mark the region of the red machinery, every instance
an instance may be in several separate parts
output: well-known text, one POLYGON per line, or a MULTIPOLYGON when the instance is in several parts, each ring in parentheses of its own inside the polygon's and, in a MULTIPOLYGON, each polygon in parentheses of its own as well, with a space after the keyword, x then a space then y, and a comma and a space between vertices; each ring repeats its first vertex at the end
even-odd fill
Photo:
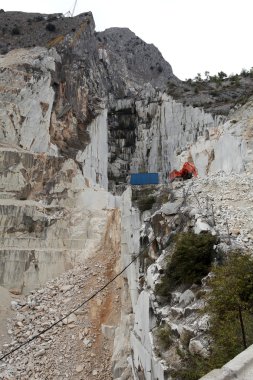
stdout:
POLYGON ((192 176, 198 177, 197 176, 198 174, 194 164, 189 162, 186 162, 180 171, 174 170, 170 173, 169 174, 169 179, 171 182, 178 178, 178 179, 182 178, 184 180, 192 178, 192 176))

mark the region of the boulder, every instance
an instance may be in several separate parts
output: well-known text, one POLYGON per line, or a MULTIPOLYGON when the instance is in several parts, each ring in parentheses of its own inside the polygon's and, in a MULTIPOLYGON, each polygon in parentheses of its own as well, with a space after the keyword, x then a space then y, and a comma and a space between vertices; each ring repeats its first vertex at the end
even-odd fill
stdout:
POLYGON ((200 217, 199 220, 198 218, 195 224, 194 231, 195 234, 205 233, 206 232, 211 232, 212 230, 212 228, 207 223, 202 221, 200 217))
POLYGON ((156 282, 160 277, 159 271, 158 270, 158 266, 156 264, 152 264, 148 267, 147 271, 147 275, 146 282, 147 280, 147 285, 151 287, 151 289, 154 289, 155 287, 156 282))
POLYGON ((63 285, 60 290, 63 292, 66 292, 73 288, 73 285, 67 284, 65 285, 63 285))
POLYGON ((67 319, 67 324, 75 323, 77 320, 77 319, 76 315, 72 313, 72 315, 71 313, 67 319))
POLYGON ((76 368, 76 372, 79 373, 83 371, 84 367, 84 365, 77 365, 76 368))
POLYGON ((21 295, 22 292, 20 288, 13 288, 9 289, 9 292, 12 294, 17 295, 21 295))
POLYGON ((183 309, 181 308, 176 307, 172 307, 170 308, 171 312, 171 313, 173 317, 179 317, 179 318, 183 316, 183 309))
POLYGON ((195 296, 193 292, 189 289, 188 289, 183 293, 182 293, 179 299, 179 306, 184 307, 185 307, 191 303, 195 300, 195 296))
POLYGON ((102 323, 101 329, 104 336, 109 339, 113 339, 115 335, 115 332, 116 326, 104 325, 102 323))
POLYGON ((197 305, 192 306, 194 307, 186 307, 184 310, 184 317, 187 317, 194 313, 195 313, 199 310, 199 306, 198 308, 197 305))
POLYGON ((173 215, 177 214, 178 211, 182 203, 182 200, 178 200, 174 202, 169 202, 164 204, 161 208, 162 213, 164 213, 166 215, 173 215))
POLYGON ((198 329, 202 331, 207 331, 209 329, 210 325, 210 319, 209 315, 205 314, 207 315, 203 315, 198 321, 197 326, 198 324, 198 329))
POLYGON ((190 340, 189 347, 189 352, 193 355, 199 355, 203 357, 207 357, 208 356, 208 352, 204 345, 199 339, 193 338, 190 340))

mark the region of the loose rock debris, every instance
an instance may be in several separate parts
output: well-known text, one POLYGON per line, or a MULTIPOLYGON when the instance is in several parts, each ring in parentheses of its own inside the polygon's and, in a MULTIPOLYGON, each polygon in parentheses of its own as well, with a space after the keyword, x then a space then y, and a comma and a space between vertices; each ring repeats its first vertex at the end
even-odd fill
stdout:
MULTIPOLYGON (((119 292, 113 283, 90 302, 66 318, 61 322, 35 340, 18 350, 0 362, 0 379, 8 380, 57 379, 112 379, 111 372, 111 360, 113 344, 113 336, 103 336, 101 329, 101 324, 114 325, 118 322, 120 309, 119 292)), ((108 282, 115 274, 114 270, 117 259, 113 251, 101 251, 89 260, 89 266, 81 265, 65 273, 59 278, 49 282, 44 288, 32 292, 26 297, 16 297, 11 303, 11 307, 17 314, 9 321, 8 333, 12 342, 4 344, 1 350, 1 355, 7 352, 41 332, 77 306, 108 282)), ((118 285, 121 279, 117 279, 118 285)))

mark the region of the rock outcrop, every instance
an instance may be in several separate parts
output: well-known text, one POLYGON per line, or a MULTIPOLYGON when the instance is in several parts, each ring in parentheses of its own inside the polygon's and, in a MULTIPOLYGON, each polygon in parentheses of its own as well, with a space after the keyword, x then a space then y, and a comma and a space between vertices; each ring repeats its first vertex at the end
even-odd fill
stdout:
POLYGON ((190 149, 201 136, 205 142, 209 137, 209 131, 211 128, 216 129, 223 120, 219 117, 214 117, 200 109, 191 107, 191 106, 186 107, 179 103, 175 102, 172 98, 161 92, 154 89, 148 85, 135 99, 117 100, 110 110, 108 116, 109 138, 109 179, 111 182, 111 186, 125 183, 129 172, 160 172, 163 183, 166 179, 169 171, 181 166, 184 162, 192 159, 190 149))
POLYGON ((0 59, 1 74, 0 72, 1 88, 0 102, 1 112, 1 127, 0 136, 1 142, 17 145, 31 152, 49 152, 55 148, 50 146, 50 139, 49 128, 53 102, 54 98, 54 92, 51 86, 51 71, 55 70, 55 59, 49 55, 46 49, 34 48, 29 53, 24 49, 14 50, 0 59))
MULTIPOLYGON (((209 232, 214 235, 219 235, 219 244, 216 250, 242 249, 247 251, 252 250, 253 244, 252 225, 251 221, 252 215, 252 189, 251 185, 252 175, 211 175, 207 178, 183 182, 175 183, 171 186, 170 193, 164 193, 163 186, 153 189, 149 187, 149 192, 156 193, 156 202, 151 209, 140 213, 136 208, 135 198, 129 189, 123 194, 122 209, 122 220, 124 224, 122 232, 122 247, 121 251, 126 264, 132 260, 135 255, 142 251, 140 258, 133 263, 126 273, 128 281, 133 311, 132 329, 130 336, 133 363, 136 373, 146 379, 170 379, 170 373, 181 366, 181 360, 177 350, 187 349, 191 354, 205 357, 209 356, 210 339, 208 335, 209 323, 209 316, 200 311, 204 308, 204 299, 199 295, 209 291, 206 285, 207 279, 203 279, 201 286, 195 285, 186 290, 181 286, 173 291, 171 299, 159 296, 155 286, 160 282, 167 259, 170 255, 172 238, 177 232, 193 230, 196 234, 209 232), (156 334, 158 326, 168 326, 172 341, 167 349, 161 348, 156 334), (159 206, 159 198, 165 202, 163 206, 159 206)), ((139 195, 139 202, 146 197, 141 188, 137 191, 139 195)))
POLYGON ((104 32, 97 33, 97 38, 104 50, 101 51, 101 59, 105 59, 106 62, 112 66, 114 72, 121 68, 121 76, 124 78, 127 74, 130 80, 140 84, 151 83, 151 85, 161 88, 166 88, 168 82, 170 83, 179 84, 180 82, 173 74, 170 64, 164 60, 159 50, 152 44, 147 44, 127 28, 115 28, 106 29, 104 32))
POLYGON ((49 52, 44 48, 35 48, 28 50, 23 49, 13 50, 0 59, 2 92, 1 97, 1 201, 1 264, 1 285, 18 288, 25 292, 44 283, 85 258, 99 243, 107 217, 107 208, 115 208, 115 201, 107 191, 107 152, 106 110, 101 110, 100 114, 94 118, 87 129, 86 143, 79 141, 76 146, 73 139, 66 123, 59 124, 55 118, 54 101, 55 93, 52 86, 52 78, 61 59, 54 49, 49 52), (55 127, 59 135, 65 137, 65 142, 56 137, 55 127), (63 149, 68 149, 68 155, 59 154, 63 149), (60 130, 64 124, 64 131, 60 130))

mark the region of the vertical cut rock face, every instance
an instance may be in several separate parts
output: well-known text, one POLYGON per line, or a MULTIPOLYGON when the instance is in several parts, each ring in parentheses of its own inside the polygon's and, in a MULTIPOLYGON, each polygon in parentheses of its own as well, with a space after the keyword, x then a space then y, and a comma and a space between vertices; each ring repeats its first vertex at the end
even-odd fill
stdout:
MULTIPOLYGON (((103 236, 106 223, 108 210, 115 207, 115 200, 106 190, 108 185, 107 176, 107 110, 101 106, 100 111, 86 126, 80 127, 81 119, 86 120, 85 110, 74 117, 72 110, 68 109, 67 114, 57 115, 59 104, 66 98, 56 97, 53 87, 53 77, 57 74, 56 66, 60 64, 61 59, 54 49, 49 54, 46 48, 34 48, 29 50, 22 49, 14 50, 0 58, 0 66, 2 91, 0 97, 0 132, 1 136, 0 157, 0 175, 1 179, 0 192, 1 244, 1 268, 0 279, 1 285, 10 288, 17 288, 24 292, 42 285, 49 279, 55 277, 95 252, 103 236)), ((82 102, 84 94, 77 85, 80 98, 77 102, 82 102)))
POLYGON ((192 160, 191 156, 190 147, 195 144, 199 137, 203 137, 205 142, 208 138, 210 128, 217 128, 222 119, 206 113, 199 109, 190 106, 186 107, 181 104, 176 102, 170 97, 165 94, 148 87, 142 91, 140 96, 135 99, 120 100, 115 103, 108 116, 109 140, 109 178, 112 184, 122 184, 126 183, 129 172, 160 172, 164 181, 168 172, 182 165, 183 161, 192 160))
POLYGON ((252 100, 250 99, 243 107, 231 114, 229 118, 225 119, 221 116, 214 116, 198 108, 182 105, 163 93, 148 86, 135 99, 124 99, 116 101, 109 111, 108 115, 109 147, 109 163, 108 170, 109 188, 120 192, 129 178, 129 173, 148 172, 158 172, 162 181, 166 181, 168 172, 180 168, 187 161, 194 161, 200 176, 222 172, 226 174, 235 173, 240 173, 244 171, 252 172, 252 100))
POLYGON ((1 272, 0 277, 2 285, 8 288, 17 287, 25 292, 41 285, 47 280, 70 268, 78 261, 82 261, 96 250, 104 233, 103 229, 106 223, 107 215, 106 209, 115 207, 115 202, 105 190, 96 191, 91 187, 92 179, 84 178, 77 164, 72 160, 65 160, 61 157, 57 157, 27 153, 25 151, 3 146, 0 151, 1 161, 1 189, 0 210, 1 232, 1 272))
POLYGON ((28 52, 24 49, 15 50, 4 56, 0 57, 0 81, 1 85, 0 106, 0 117, 1 121, 0 136, 1 141, 19 146, 31 152, 48 152, 50 149, 50 139, 49 128, 51 113, 54 97, 54 92, 51 86, 51 73, 55 68, 55 63, 54 58, 49 56, 46 49, 36 48, 28 52))

